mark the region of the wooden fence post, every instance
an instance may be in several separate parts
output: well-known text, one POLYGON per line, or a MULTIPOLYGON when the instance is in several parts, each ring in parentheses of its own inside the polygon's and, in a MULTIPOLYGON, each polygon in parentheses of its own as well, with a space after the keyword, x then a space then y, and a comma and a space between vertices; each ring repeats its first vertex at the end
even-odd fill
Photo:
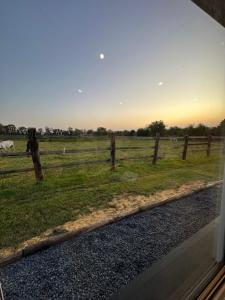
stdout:
POLYGON ((184 138, 184 145, 182 157, 183 160, 186 160, 187 156, 188 143, 189 137, 187 134, 184 138))
POLYGON ((207 151, 207 157, 209 157, 210 156, 211 148, 212 136, 210 135, 209 134, 207 144, 207 148, 206 153, 207 151))
POLYGON ((153 165, 156 164, 156 163, 158 156, 159 142, 160 138, 160 134, 158 133, 156 133, 155 142, 154 151, 152 163, 153 165))
POLYGON ((43 180, 43 178, 42 167, 40 162, 39 145, 36 136, 36 129, 34 128, 29 128, 28 131, 28 138, 27 147, 26 151, 31 154, 32 159, 34 167, 35 175, 36 179, 38 182, 42 180, 43 180))
POLYGON ((111 152, 110 150, 111 158, 111 169, 114 170, 115 170, 115 157, 116 149, 115 140, 115 136, 113 132, 111 135, 111 146, 110 148, 111 152))

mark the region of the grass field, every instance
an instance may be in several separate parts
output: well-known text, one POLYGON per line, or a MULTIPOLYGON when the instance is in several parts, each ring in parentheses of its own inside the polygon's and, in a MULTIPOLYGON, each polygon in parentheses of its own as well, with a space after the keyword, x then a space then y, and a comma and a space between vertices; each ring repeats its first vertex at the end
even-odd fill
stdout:
MULTIPOLYGON (((88 213, 92 208, 105 208, 114 196, 124 193, 131 193, 148 195, 160 190, 177 187, 186 182, 195 180, 212 181, 221 178, 222 172, 222 157, 219 150, 212 150, 212 155, 207 159, 205 151, 196 153, 189 151, 187 161, 181 161, 182 147, 176 147, 184 142, 161 141, 159 155, 164 156, 154 167, 151 163, 152 146, 154 142, 147 139, 119 138, 116 143, 118 147, 127 146, 138 146, 149 147, 149 149, 139 150, 119 150, 116 154, 117 158, 149 155, 149 159, 145 159, 130 161, 121 161, 117 163, 115 171, 111 171, 109 163, 82 166, 74 168, 58 168, 44 171, 45 180, 39 184, 35 183, 33 172, 5 175, 0 175, 0 248, 11 247, 16 247, 19 243, 43 232, 48 228, 62 224, 70 220, 76 220, 80 215, 88 213)), ((82 139, 51 141, 40 141, 40 150, 54 150, 73 149, 105 147, 109 147, 110 143, 109 139, 82 139)), ((109 150, 99 153, 98 152, 60 155, 48 155, 40 157, 43 166, 59 163, 64 163, 86 160, 104 159, 109 158, 109 150)), ((12 168, 28 167, 32 165, 30 157, 1 157, 0 162, 0 170, 6 170, 12 168)), ((15 141, 16 151, 24 151, 26 147, 26 140, 15 141)), ((201 149, 201 146, 195 147, 201 149)))

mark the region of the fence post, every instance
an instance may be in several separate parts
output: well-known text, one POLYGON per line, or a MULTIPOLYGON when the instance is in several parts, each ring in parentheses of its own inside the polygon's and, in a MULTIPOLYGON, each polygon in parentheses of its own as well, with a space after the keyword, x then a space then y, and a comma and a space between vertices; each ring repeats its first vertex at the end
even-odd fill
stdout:
POLYGON ((111 159, 111 169, 114 170, 115 170, 115 155, 116 149, 115 140, 115 136, 113 132, 111 135, 111 145, 110 149, 111 159))
POLYGON ((32 159, 34 167, 35 175, 37 181, 39 181, 43 180, 43 178, 42 167, 40 162, 39 145, 36 136, 36 129, 34 128, 29 128, 28 131, 28 138, 27 147, 26 151, 31 154, 32 159))
POLYGON ((208 157, 210 156, 211 148, 212 137, 210 134, 208 137, 207 148, 207 152, 206 150, 207 154, 207 158, 208 157))
POLYGON ((189 137, 187 134, 184 138, 184 145, 182 157, 183 160, 186 160, 187 156, 188 143, 189 137))
POLYGON ((160 134, 158 133, 156 133, 155 142, 154 151, 152 163, 153 165, 156 164, 156 163, 158 156, 159 142, 160 138, 160 134))

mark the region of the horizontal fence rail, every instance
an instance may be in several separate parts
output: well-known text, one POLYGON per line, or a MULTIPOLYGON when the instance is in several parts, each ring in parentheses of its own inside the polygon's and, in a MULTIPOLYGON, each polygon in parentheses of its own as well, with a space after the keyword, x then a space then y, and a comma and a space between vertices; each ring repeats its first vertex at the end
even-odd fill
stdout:
MULTIPOLYGON (((42 155, 54 155, 60 154, 58 155, 65 154, 71 154, 82 153, 87 152, 85 153, 102 152, 108 151, 112 148, 109 147, 107 148, 85 148, 81 149, 63 150, 43 150, 39 152, 41 156, 42 155)), ((31 153, 29 153, 22 151, 24 152, 9 152, 11 153, 4 152, 0 153, 0 157, 22 157, 31 156, 31 153)), ((143 149, 144 150, 153 148, 154 150, 154 146, 150 146, 148 147, 116 147, 116 150, 139 150, 143 149)))
POLYGON ((189 143, 188 146, 199 145, 207 145, 209 143, 189 143))
MULTIPOLYGON (((91 164, 102 163, 109 162, 110 160, 111 159, 107 159, 103 160, 94 160, 86 161, 76 162, 72 163, 58 164, 47 166, 42 166, 42 169, 47 169, 62 168, 66 168, 70 167, 83 165, 87 164, 91 164)), ((2 175, 6 174, 19 173, 28 172, 33 171, 33 168, 31 166, 30 168, 26 168, 12 169, 4 171, 0 171, 1 176, 2 175)))

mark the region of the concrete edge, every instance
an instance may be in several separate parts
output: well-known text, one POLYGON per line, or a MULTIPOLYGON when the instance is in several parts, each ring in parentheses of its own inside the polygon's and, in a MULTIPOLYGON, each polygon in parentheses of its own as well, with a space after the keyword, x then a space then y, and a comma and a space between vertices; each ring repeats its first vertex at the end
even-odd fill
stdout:
POLYGON ((106 220, 98 222, 89 226, 88 225, 80 229, 74 230, 69 232, 63 233, 53 237, 49 237, 43 240, 32 245, 28 245, 21 250, 19 250, 0 261, 0 268, 16 262, 23 258, 36 253, 37 252, 45 250, 54 245, 64 242, 73 238, 83 233, 92 231, 120 220, 124 218, 129 217, 136 214, 150 209, 159 206, 178 200, 183 197, 189 196, 191 195, 221 184, 224 181, 220 180, 215 182, 209 183, 205 186, 192 191, 186 192, 167 198, 161 202, 149 204, 135 208, 127 212, 122 213, 113 218, 106 220))

